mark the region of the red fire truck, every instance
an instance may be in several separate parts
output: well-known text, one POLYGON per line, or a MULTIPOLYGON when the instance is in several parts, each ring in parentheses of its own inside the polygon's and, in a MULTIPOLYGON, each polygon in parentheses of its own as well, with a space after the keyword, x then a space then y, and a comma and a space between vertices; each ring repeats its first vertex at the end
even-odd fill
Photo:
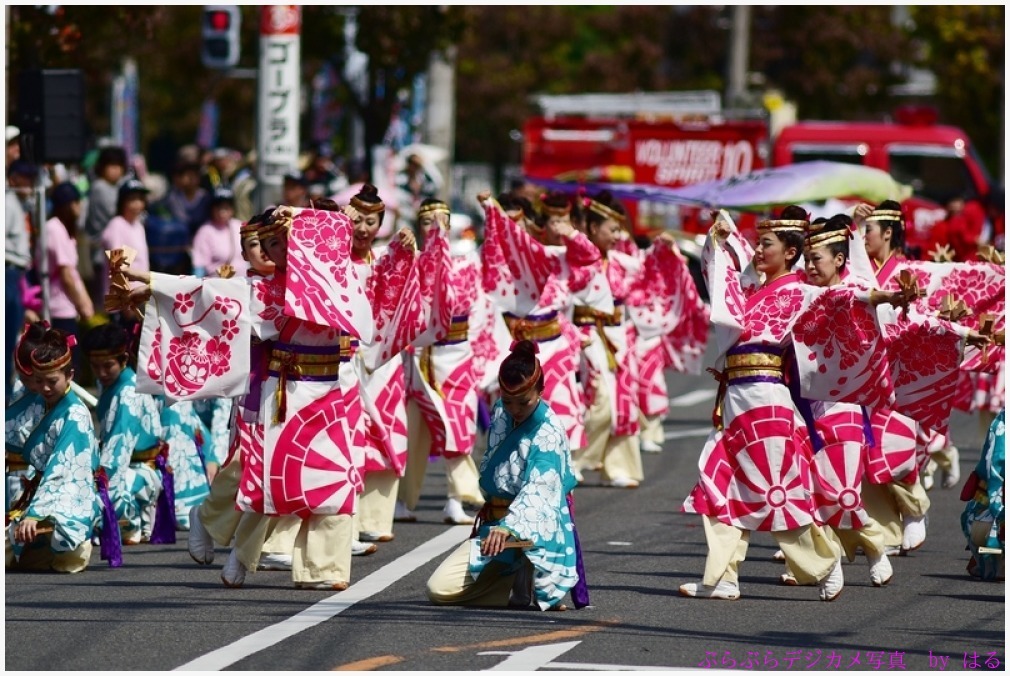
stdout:
MULTIPOLYGON (((764 111, 722 112, 717 91, 619 95, 605 94, 538 97, 544 115, 528 119, 523 130, 523 172, 527 179, 584 183, 625 182, 672 188, 744 174, 767 165, 769 154, 769 127, 764 111)), ((627 204, 638 235, 661 229, 680 230, 691 233, 705 232, 709 223, 699 210, 644 200, 627 204)))
MULTIPOLYGON (((671 188, 748 173, 754 169, 813 160, 829 160, 862 164, 888 171, 897 181, 912 186, 915 195, 903 204, 908 218, 908 244, 925 256, 933 226, 946 217, 946 202, 960 196, 977 219, 984 211, 981 206, 993 193, 993 185, 968 136, 960 129, 936 124, 935 114, 924 108, 900 108, 893 123, 803 122, 785 127, 772 142, 765 111, 721 111, 717 91, 646 94, 600 94, 538 97, 543 115, 529 119, 524 126, 523 173, 532 180, 567 181, 579 183, 624 182, 671 188)), ((643 235, 660 228, 693 233, 705 233, 710 222, 706 211, 656 202, 641 201, 628 204, 637 233, 643 235)), ((740 224, 746 231, 755 217, 743 217, 740 224)))

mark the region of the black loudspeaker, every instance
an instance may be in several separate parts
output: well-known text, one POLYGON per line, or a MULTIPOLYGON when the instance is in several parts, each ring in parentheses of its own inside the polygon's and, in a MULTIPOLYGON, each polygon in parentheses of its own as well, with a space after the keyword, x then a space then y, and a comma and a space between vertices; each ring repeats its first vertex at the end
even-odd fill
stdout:
POLYGON ((21 146, 26 159, 35 163, 64 162, 79 162, 85 154, 84 82, 83 71, 76 69, 24 70, 19 77, 19 89, 17 123, 21 131, 21 146))

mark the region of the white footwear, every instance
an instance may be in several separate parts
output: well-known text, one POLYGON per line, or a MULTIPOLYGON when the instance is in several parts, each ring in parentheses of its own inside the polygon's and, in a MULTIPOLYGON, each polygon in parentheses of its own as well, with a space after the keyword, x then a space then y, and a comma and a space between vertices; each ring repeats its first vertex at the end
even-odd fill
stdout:
POLYGON ((646 453, 660 453, 662 450, 662 446, 653 441, 643 439, 640 443, 640 448, 641 452, 646 453))
POLYGON ((208 565, 213 563, 215 553, 213 540, 200 520, 197 505, 192 508, 189 515, 190 527, 188 534, 188 552, 192 559, 200 565, 208 565))
POLYGON ((366 532, 360 532, 358 539, 362 542, 391 542, 394 538, 394 533, 388 533, 366 532))
POLYGON ((902 550, 900 546, 885 546, 884 554, 889 557, 892 556, 896 556, 900 555, 902 550))
POLYGON ((917 517, 902 516, 903 526, 902 552, 913 551, 921 547, 924 542, 926 535, 926 518, 925 515, 917 517))
POLYGON ((721 581, 715 586, 704 585, 703 583, 690 583, 684 584, 679 587, 679 591, 682 596, 700 598, 706 598, 726 600, 736 600, 740 598, 740 591, 738 586, 725 581, 721 581))
POLYGON ((948 455, 950 462, 950 470, 945 471, 942 486, 945 489, 953 488, 960 482, 961 474, 959 464, 959 452, 956 446, 950 445, 948 455))
POLYGON ((787 586, 799 586, 798 582, 793 574, 789 573, 783 573, 780 577, 780 584, 787 586))
POLYGON ((819 596, 822 601, 830 602, 836 599, 842 591, 844 586, 844 580, 841 562, 841 558, 835 562, 833 567, 827 576, 819 582, 819 596))
POLYGON ((395 505, 394 518, 394 522, 408 522, 412 523, 417 521, 416 515, 406 507, 406 506, 402 501, 397 500, 395 505))
POLYGON ((779 549, 772 555, 772 559, 778 561, 785 561, 786 559, 783 550, 779 549))
POLYGON ((603 485, 608 487, 623 488, 638 488, 640 484, 639 481, 626 477, 617 477, 605 482, 604 480, 603 485))
POLYGON ((375 553, 379 548, 373 543, 365 543, 355 539, 352 543, 352 556, 366 556, 375 553))
POLYGON ((291 554, 266 553, 261 555, 258 566, 258 570, 271 571, 288 571, 292 570, 293 558, 291 554))
POLYGON ((298 589, 320 590, 333 591, 345 591, 349 586, 348 582, 328 581, 321 581, 319 582, 296 582, 294 586, 298 589))
POLYGON ((468 515, 464 510, 461 502, 454 498, 449 498, 443 510, 443 521, 450 524, 461 525, 474 524, 474 517, 468 515))
POLYGON ((934 485, 934 476, 935 472, 938 467, 937 463, 934 460, 930 459, 927 464, 922 473, 922 482, 924 489, 928 491, 931 490, 934 485))
POLYGON ((221 579, 224 586, 231 588, 239 588, 243 585, 246 574, 246 570, 242 563, 238 560, 237 551, 232 549, 227 560, 222 569, 221 574, 221 579))
POLYGON ((575 479, 578 484, 582 484, 584 482, 584 478, 580 470, 574 466, 572 466, 572 471, 575 479))
POLYGON ((886 554, 878 556, 867 556, 869 565, 870 579, 873 586, 881 587, 887 584, 891 581, 893 574, 893 569, 886 554))

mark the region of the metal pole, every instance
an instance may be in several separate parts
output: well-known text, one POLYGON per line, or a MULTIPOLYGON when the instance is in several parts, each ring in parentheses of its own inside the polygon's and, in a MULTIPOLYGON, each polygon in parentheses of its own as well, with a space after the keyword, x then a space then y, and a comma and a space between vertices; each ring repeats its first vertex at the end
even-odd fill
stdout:
POLYGON ((729 69, 727 80, 726 100, 725 105, 730 109, 738 106, 746 91, 746 75, 748 67, 750 24, 751 8, 747 5, 738 5, 734 7, 731 34, 729 69))
POLYGON ((39 280, 41 285, 42 307, 42 317, 45 321, 50 322, 50 293, 49 264, 46 245, 46 229, 45 225, 46 215, 44 174, 44 165, 40 164, 35 188, 36 208, 36 224, 38 235, 36 242, 36 260, 38 267, 39 280))

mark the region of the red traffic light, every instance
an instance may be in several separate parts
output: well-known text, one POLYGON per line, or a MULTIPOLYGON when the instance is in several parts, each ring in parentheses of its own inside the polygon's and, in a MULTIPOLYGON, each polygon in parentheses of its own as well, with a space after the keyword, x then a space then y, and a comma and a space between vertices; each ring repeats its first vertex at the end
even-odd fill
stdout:
POLYGON ((210 29, 217 31, 226 31, 229 29, 231 21, 231 16, 229 12, 225 11, 209 11, 206 15, 207 24, 210 29))

